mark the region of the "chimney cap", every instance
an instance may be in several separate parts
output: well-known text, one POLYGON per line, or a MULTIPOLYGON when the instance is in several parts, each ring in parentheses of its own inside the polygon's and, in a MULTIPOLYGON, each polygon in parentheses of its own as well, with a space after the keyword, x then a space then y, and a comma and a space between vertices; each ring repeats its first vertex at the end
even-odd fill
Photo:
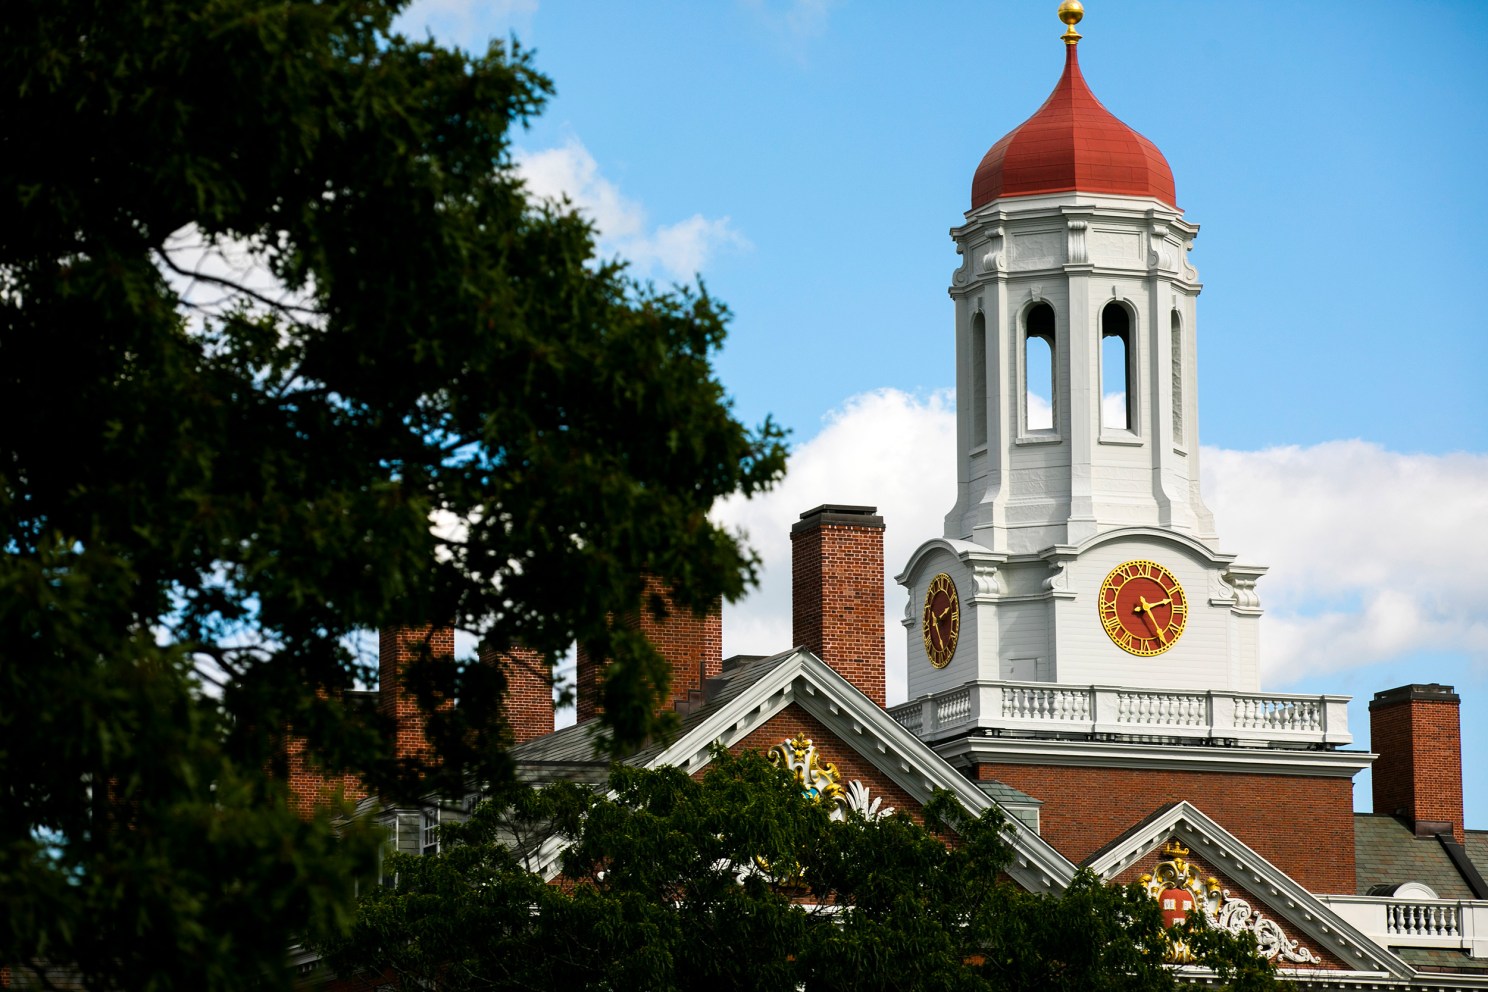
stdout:
POLYGON ((1460 703, 1460 696, 1456 694, 1453 686, 1432 683, 1430 684, 1412 684, 1378 692, 1374 696, 1369 705, 1371 710, 1410 701, 1425 701, 1455 703, 1460 703))
POLYGON ((883 529, 885 525, 882 517, 878 515, 877 508, 873 506, 841 504, 822 504, 800 514, 800 520, 792 526, 792 533, 829 525, 842 526, 869 527, 883 529))

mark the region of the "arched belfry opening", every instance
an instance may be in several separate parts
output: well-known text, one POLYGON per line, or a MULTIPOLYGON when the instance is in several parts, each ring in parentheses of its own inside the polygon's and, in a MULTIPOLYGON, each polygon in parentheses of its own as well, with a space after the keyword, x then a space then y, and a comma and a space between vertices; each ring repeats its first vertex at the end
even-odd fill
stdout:
POLYGON ((1056 361, 1055 316, 1053 308, 1049 304, 1041 302, 1030 307, 1025 316, 1023 341, 1024 361, 1024 380, 1022 394, 1023 415, 1025 430, 1029 432, 1053 432, 1056 428, 1056 402, 1055 375, 1056 361))
POLYGON ((971 334, 971 372, 972 410, 971 443, 973 447, 986 445, 988 438, 988 383, 985 315, 979 310, 972 319, 971 334))
POLYGON ((1174 444, 1181 446, 1184 442, 1184 422, 1183 413, 1184 399, 1183 354, 1183 327, 1180 313, 1176 309, 1171 312, 1171 384, 1172 430, 1174 444))
POLYGON ((1103 308, 1101 315, 1101 418, 1102 430, 1134 430, 1132 376, 1132 321, 1128 309, 1120 302, 1112 301, 1103 308))

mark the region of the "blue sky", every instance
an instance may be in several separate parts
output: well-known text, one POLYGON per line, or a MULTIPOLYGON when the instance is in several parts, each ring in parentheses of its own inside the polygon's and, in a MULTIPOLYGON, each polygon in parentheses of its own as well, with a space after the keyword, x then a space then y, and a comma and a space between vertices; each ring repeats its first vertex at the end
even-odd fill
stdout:
MULTIPOLYGON (((1468 825, 1488 828, 1488 439, 1488 333, 1481 242, 1488 219, 1486 5, 1379 1, 1342 5, 1091 0, 1080 28, 1082 71, 1107 108, 1158 144, 1174 169, 1179 205, 1203 228, 1191 257, 1204 283, 1198 321, 1205 496, 1217 515, 1222 549, 1272 567, 1261 585, 1266 689, 1354 695, 1349 719, 1358 746, 1367 746, 1367 699, 1375 691, 1414 681, 1453 683, 1462 695, 1468 825)), ((973 171, 986 148, 1038 108, 1059 76, 1063 54, 1054 0, 906 5, 822 0, 718 0, 709 4, 422 0, 403 18, 404 29, 473 48, 514 33, 558 89, 545 114, 518 138, 518 160, 535 193, 566 193, 598 222, 604 248, 660 284, 701 277, 736 313, 718 371, 748 423, 770 414, 794 432, 791 478, 765 502, 721 508, 723 518, 748 530, 766 565, 761 591, 726 614, 725 651, 771 652, 789 643, 787 525, 799 511, 825 501, 874 503, 886 514, 891 575, 952 503, 952 323, 946 288, 957 259, 946 230, 963 219, 973 171)), ((890 623, 890 699, 902 682, 902 632, 890 623)), ((1356 807, 1369 808, 1367 775, 1356 789, 1356 807)), ((902 610, 902 593, 889 591, 889 613, 902 610)))

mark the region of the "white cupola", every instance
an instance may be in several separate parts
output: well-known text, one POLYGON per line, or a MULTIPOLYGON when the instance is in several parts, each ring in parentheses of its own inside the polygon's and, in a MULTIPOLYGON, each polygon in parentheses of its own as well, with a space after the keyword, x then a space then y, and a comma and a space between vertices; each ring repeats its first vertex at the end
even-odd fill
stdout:
POLYGON ((1200 497, 1196 369, 1198 273, 1187 260, 1198 229, 1177 206, 1171 169, 1155 145, 1112 115, 1092 94, 1076 58, 1081 4, 1065 0, 1064 73, 1039 111, 992 146, 976 169, 966 221, 950 231, 962 259, 949 288, 955 308, 958 491, 941 537, 923 543, 898 579, 907 586, 910 698, 979 679, 1246 690, 1257 689, 1255 581, 1265 569, 1238 566, 1215 548, 1214 519, 1200 497), (952 579, 960 624, 953 651, 944 583, 928 605, 924 598, 938 575, 952 579), (1112 572, 1130 563, 1126 581, 1112 572))

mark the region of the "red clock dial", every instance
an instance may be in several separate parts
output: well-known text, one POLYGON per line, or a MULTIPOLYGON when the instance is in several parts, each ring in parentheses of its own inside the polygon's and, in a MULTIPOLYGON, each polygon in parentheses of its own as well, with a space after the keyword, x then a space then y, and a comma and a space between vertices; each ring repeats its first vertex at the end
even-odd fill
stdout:
POLYGON ((944 668, 953 658, 959 636, 959 598, 954 582, 947 573, 938 573, 931 581, 925 597, 922 619, 922 633, 927 656, 932 665, 937 668, 944 668))
POLYGON ((1168 569, 1152 561, 1139 560, 1123 563, 1110 572, 1101 585, 1098 600, 1099 617, 1106 633, 1117 646, 1134 655, 1153 656, 1168 650, 1182 634, 1187 620, 1189 605, 1182 587, 1168 569))

